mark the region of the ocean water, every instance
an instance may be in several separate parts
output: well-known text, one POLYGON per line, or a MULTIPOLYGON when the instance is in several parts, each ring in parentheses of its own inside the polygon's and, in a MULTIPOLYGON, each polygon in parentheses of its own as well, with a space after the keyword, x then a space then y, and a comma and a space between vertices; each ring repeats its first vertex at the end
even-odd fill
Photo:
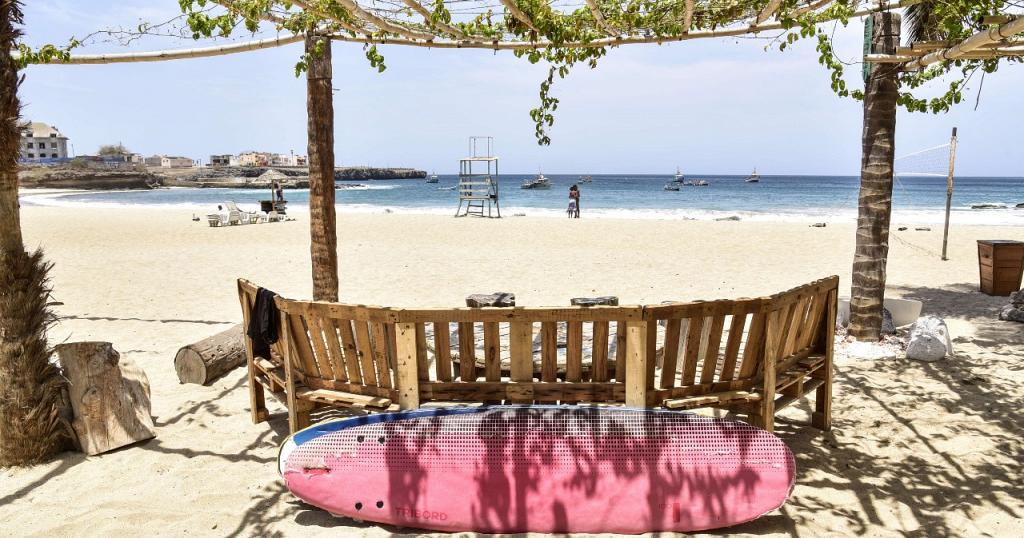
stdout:
MULTIPOLYGON (((745 183, 742 176, 688 175, 687 179, 705 179, 712 183, 709 187, 683 187, 677 192, 662 189, 673 178, 668 175, 593 175, 593 183, 580 183, 582 218, 697 219, 709 220, 732 217, 748 220, 815 222, 852 222, 856 219, 859 178, 851 176, 762 176, 760 183, 745 183)), ((217 205, 231 199, 246 209, 258 209, 258 200, 270 197, 264 190, 171 188, 146 191, 105 191, 38 194, 23 190, 22 202, 27 205, 85 205, 104 208, 129 205, 187 207, 200 214, 215 212, 217 205)), ((457 191, 443 189, 457 184, 457 176, 445 175, 438 184, 428 184, 423 180, 372 181, 337 191, 338 212, 454 214, 458 204, 457 191)), ((964 224, 1024 225, 1024 209, 1014 208, 1024 201, 1024 178, 957 177, 953 200, 954 222, 964 224), (998 209, 971 209, 978 204, 999 204, 998 209)), ((533 175, 502 175, 499 183, 502 216, 516 215, 564 217, 568 201, 568 188, 579 180, 579 175, 551 175, 551 190, 522 190, 520 184, 533 175)), ((894 189, 894 223, 935 224, 943 222, 946 187, 945 177, 897 177, 894 189)), ((308 190, 285 190, 290 209, 302 210, 308 207, 308 190)))

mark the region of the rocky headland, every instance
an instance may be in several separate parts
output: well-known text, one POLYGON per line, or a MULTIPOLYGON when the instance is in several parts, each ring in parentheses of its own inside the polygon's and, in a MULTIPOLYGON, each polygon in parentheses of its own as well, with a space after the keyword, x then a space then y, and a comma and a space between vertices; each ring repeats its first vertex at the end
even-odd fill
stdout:
MULTIPOLYGON (((164 187, 219 188, 238 188, 269 189, 276 180, 286 189, 309 189, 308 169, 295 167, 212 167, 177 169, 149 168, 139 166, 113 169, 73 162, 63 166, 24 166, 19 173, 20 186, 27 188, 50 188, 100 190, 145 189, 164 187)), ((426 177, 426 171, 405 168, 387 168, 346 167, 335 169, 335 181, 365 181, 395 179, 418 179, 426 177)), ((359 187, 358 184, 340 183, 337 188, 359 187)))

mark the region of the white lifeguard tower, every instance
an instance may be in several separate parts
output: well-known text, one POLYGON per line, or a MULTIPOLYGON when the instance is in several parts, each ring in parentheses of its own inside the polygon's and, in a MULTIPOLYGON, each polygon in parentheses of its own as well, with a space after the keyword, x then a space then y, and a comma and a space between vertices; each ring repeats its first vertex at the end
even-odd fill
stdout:
POLYGON ((458 188, 459 198, 459 205, 455 217, 472 215, 491 218, 500 218, 499 186, 498 177, 498 158, 493 155, 493 137, 487 136, 475 136, 469 138, 469 156, 460 159, 460 167, 458 188))

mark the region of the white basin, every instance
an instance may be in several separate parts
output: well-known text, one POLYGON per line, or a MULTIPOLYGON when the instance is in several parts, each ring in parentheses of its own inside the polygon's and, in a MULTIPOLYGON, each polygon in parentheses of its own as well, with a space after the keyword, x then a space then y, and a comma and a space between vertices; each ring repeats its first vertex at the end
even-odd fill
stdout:
MULTIPOLYGON (((893 317, 893 322, 896 327, 900 327, 909 325, 915 322, 920 315, 923 305, 921 301, 907 299, 887 298, 884 301, 884 307, 889 310, 893 317)), ((850 298, 839 298, 838 305, 837 321, 839 325, 844 326, 848 324, 850 313, 850 298)))

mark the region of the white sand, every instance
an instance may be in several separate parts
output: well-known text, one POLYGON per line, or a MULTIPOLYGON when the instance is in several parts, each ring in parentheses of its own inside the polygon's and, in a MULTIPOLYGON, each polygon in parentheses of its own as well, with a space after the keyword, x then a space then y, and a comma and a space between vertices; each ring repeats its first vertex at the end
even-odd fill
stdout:
MULTIPOLYGON (((102 209, 25 207, 22 212, 28 245, 41 245, 55 264, 53 283, 61 321, 50 340, 106 340, 145 369, 151 381, 157 439, 90 459, 71 453, 40 467, 0 471, 0 520, 8 534, 62 536, 131 534, 192 535, 385 535, 404 531, 334 518, 298 502, 285 491, 275 469, 277 445, 288 429, 282 414, 259 426, 250 423, 244 375, 240 369, 206 387, 178 384, 171 359, 179 346, 226 328, 240 318, 234 280, 241 275, 296 299, 310 296, 308 219, 300 214, 297 222, 216 229, 190 219, 190 211, 162 209, 102 209)), ((796 452, 799 472, 793 497, 782 510, 733 531, 761 535, 1024 535, 1024 423, 1019 414, 1024 405, 1024 325, 995 321, 996 309, 1007 301, 977 293, 976 238, 1024 239, 1024 227, 955 227, 950 237, 950 262, 938 261, 942 232, 894 231, 889 264, 890 294, 925 300, 925 312, 946 316, 956 341, 957 357, 928 365, 901 359, 872 363, 838 359, 834 431, 827 435, 803 426, 807 405, 794 406, 779 422, 778 433, 796 452)), ((800 224, 728 222, 511 218, 495 221, 407 215, 341 215, 339 219, 342 300, 397 306, 455 306, 469 293, 512 291, 523 305, 560 305, 577 295, 618 295, 624 303, 767 295, 829 274, 841 275, 843 294, 848 288, 854 236, 853 223, 819 229, 800 224)))

